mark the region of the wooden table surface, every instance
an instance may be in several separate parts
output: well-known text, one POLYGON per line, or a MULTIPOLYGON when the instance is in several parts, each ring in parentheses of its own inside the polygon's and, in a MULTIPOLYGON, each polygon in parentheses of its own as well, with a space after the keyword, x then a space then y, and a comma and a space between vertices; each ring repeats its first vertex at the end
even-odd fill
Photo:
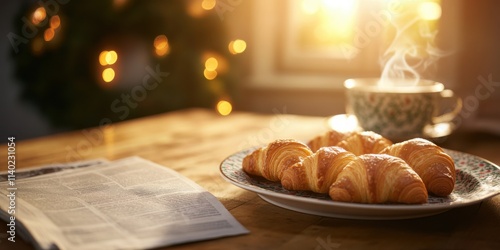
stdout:
MULTIPOLYGON (((326 118, 288 115, 284 108, 274 110, 275 114, 268 115, 240 112, 224 117, 205 109, 188 109, 109 125, 23 141, 16 141, 17 169, 37 165, 66 162, 103 157, 111 160, 136 155, 173 169, 196 182, 217 197, 236 219, 249 230, 250 234, 174 246, 170 249, 500 249, 500 194, 478 204, 455 209, 433 216, 415 219, 397 220, 360 220, 331 218, 299 213, 269 204, 254 193, 242 189, 227 182, 220 176, 219 165, 228 156, 242 149, 266 143, 279 138, 293 138, 305 141, 327 130, 326 118)), ((473 154, 500 165, 500 137, 479 133, 457 133, 438 143, 443 147, 473 154)), ((0 236, 0 249, 33 249, 24 241, 7 242, 4 231, 0 236)), ((2 153, 0 161, 1 170, 6 170, 7 148, 5 143, 0 149, 2 153)))

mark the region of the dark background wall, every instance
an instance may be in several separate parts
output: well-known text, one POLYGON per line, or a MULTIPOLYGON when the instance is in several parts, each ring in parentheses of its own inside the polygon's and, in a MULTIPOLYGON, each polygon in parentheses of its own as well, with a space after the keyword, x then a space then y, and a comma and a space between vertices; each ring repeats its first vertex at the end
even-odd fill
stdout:
POLYGON ((7 35, 11 32, 15 32, 13 25, 14 19, 23 1, 2 1, 0 11, 0 91, 1 95, 0 102, 0 140, 5 141, 8 136, 15 136, 19 139, 23 139, 41 136, 57 132, 58 131, 50 127, 45 118, 35 111, 33 107, 20 100, 20 87, 13 75, 12 70, 13 69, 11 52, 12 48, 7 35))

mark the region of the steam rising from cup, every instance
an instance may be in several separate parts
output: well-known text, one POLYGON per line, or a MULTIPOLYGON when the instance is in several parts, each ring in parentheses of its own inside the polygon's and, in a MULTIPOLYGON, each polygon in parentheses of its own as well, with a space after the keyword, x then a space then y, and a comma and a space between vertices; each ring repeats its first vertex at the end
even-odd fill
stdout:
MULTIPOLYGON (((379 84, 384 86, 417 85, 420 81, 421 73, 425 71, 431 66, 433 66, 438 59, 446 54, 434 45, 434 41, 438 30, 432 30, 430 27, 432 20, 427 20, 425 15, 419 14, 418 10, 420 6, 415 6, 418 8, 413 8, 409 7, 405 12, 397 13, 392 18, 390 24, 394 28, 395 34, 393 40, 380 58, 380 62, 382 69, 381 78, 379 84)), ((438 16, 433 18, 439 19, 440 11, 438 16)))

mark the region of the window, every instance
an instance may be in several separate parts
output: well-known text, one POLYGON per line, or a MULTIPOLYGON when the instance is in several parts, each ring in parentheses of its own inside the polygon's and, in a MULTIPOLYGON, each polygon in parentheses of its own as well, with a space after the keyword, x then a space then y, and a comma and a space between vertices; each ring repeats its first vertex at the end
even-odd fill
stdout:
POLYGON ((391 64, 392 71, 384 72, 391 76, 413 77, 415 73, 429 66, 444 54, 433 43, 438 27, 438 23, 441 16, 441 4, 439 0, 328 0, 264 1, 253 1, 252 36, 253 53, 252 58, 252 83, 257 86, 300 87, 306 83, 308 87, 327 87, 340 88, 343 80, 350 77, 377 76, 385 71, 381 69, 381 63, 391 64))

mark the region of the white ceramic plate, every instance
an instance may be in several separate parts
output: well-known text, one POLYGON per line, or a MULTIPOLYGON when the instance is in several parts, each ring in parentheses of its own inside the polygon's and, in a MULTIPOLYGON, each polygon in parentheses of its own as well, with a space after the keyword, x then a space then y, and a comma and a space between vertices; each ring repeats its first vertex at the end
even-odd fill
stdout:
POLYGON ((415 205, 397 204, 363 204, 332 201, 328 195, 304 191, 292 191, 284 189, 279 182, 272 182, 259 177, 249 176, 242 169, 242 159, 257 148, 250 148, 231 155, 222 162, 220 166, 221 175, 229 182, 244 189, 255 192, 264 200, 277 206, 304 213, 330 217, 356 219, 387 220, 392 219, 404 219, 428 216, 444 212, 453 208, 475 204, 500 193, 500 168, 492 163, 476 156, 451 150, 444 149, 454 160, 457 174, 455 189, 448 197, 441 197, 429 196, 428 203, 415 205))

